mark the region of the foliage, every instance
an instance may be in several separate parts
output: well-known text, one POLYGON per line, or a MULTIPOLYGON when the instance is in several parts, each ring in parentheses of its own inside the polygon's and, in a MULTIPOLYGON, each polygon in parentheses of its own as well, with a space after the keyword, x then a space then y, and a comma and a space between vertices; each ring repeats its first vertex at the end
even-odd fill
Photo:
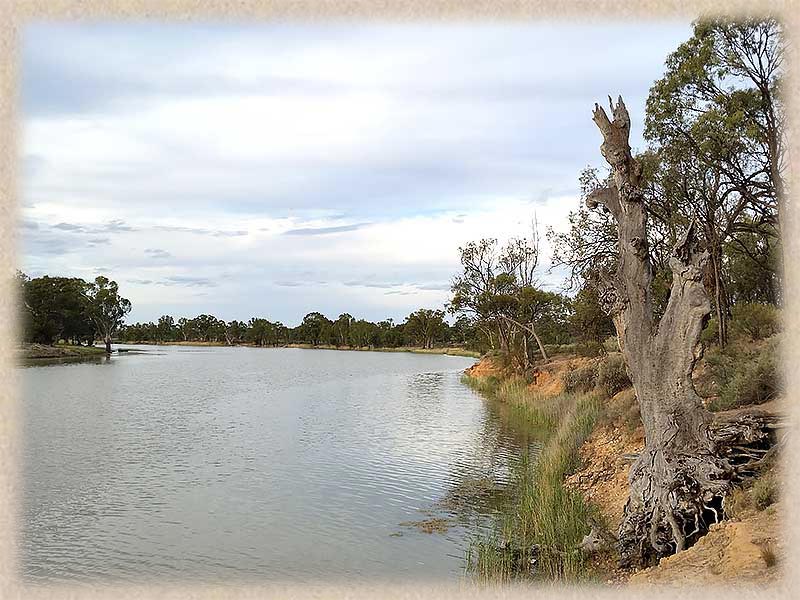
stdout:
POLYGON ((769 472, 756 480, 751 489, 751 493, 755 506, 762 511, 777 501, 779 492, 779 485, 773 472, 769 472))
POLYGON ((779 313, 777 308, 771 305, 756 303, 741 303, 733 307, 732 312, 733 316, 732 321, 732 328, 735 333, 745 334, 754 340, 764 339, 775 334, 780 330, 779 323, 779 313))
POLYGON ((601 342, 606 338, 614 334, 614 327, 610 318, 600 305, 597 290, 593 285, 585 284, 577 293, 572 302, 572 313, 568 318, 569 329, 574 339, 582 343, 601 342))
POLYGON ((619 352, 620 350, 618 338, 614 335, 612 335, 603 340, 603 348, 606 353, 610 353, 619 352))
POLYGON ((101 276, 90 283, 78 278, 44 276, 32 279, 19 272, 17 278, 21 298, 24 340, 36 343, 51 345, 62 340, 78 345, 84 343, 91 345, 98 336, 105 339, 117 330, 130 310, 130 302, 119 296, 117 283, 101 276))
POLYGON ((503 248, 498 247, 497 239, 483 239, 471 242, 460 248, 462 272, 454 278, 451 288, 452 296, 447 309, 452 314, 470 318, 491 349, 497 349, 508 355, 521 371, 527 369, 538 356, 547 359, 545 344, 563 344, 572 340, 567 326, 572 310, 572 302, 565 296, 536 287, 535 273, 538 262, 538 236, 534 222, 531 238, 512 238, 503 248))
POLYGON ((706 358, 717 382, 719 396, 709 404, 709 408, 716 411, 730 409, 735 407, 762 403, 774 398, 782 390, 782 379, 778 356, 779 336, 776 335, 758 344, 733 343, 725 349, 714 348, 709 351, 706 358))
POLYGON ((597 383, 600 388, 602 388, 609 397, 613 396, 624 389, 631 386, 631 381, 628 375, 624 359, 620 353, 613 353, 608 355, 605 359, 601 361, 598 367, 597 383))
POLYGON ((631 386, 618 393, 612 398, 608 398, 604 403, 601 415, 602 421, 606 424, 616 428, 623 428, 630 432, 632 432, 642 425, 641 414, 635 392, 631 386))
POLYGON ((578 355, 586 357, 596 357, 601 356, 605 352, 603 344, 597 341, 591 340, 576 344, 575 350, 578 355))
POLYGON ((424 348, 432 348, 436 339, 441 339, 447 327, 444 318, 444 310, 421 309, 416 311, 408 316, 404 325, 404 331, 405 335, 412 339, 415 345, 424 348))
POLYGON ((94 339, 95 329, 88 312, 88 302, 86 297, 87 283, 80 278, 52 277, 47 276, 31 279, 22 273, 18 273, 17 281, 20 288, 23 312, 23 324, 24 338, 29 341, 50 345, 62 339, 78 344, 85 341, 90 342, 94 339))
POLYGON ((566 392, 573 393, 587 392, 592 390, 596 387, 598 379, 598 369, 596 363, 592 363, 583 367, 579 367, 568 371, 563 375, 564 387, 566 392))

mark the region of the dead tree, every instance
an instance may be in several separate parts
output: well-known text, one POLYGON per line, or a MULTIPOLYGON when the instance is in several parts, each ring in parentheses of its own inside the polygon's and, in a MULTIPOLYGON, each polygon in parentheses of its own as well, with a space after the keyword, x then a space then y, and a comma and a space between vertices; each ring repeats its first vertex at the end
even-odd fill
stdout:
POLYGON ((633 158, 629 144, 630 116, 620 96, 615 106, 609 97, 612 121, 601 106, 595 105, 593 119, 603 135, 602 154, 613 170, 605 185, 587 196, 587 207, 594 209, 600 205, 611 213, 618 226, 618 251, 616 272, 601 283, 600 296, 615 325, 621 350, 638 400, 646 439, 646 447, 632 466, 629 477, 630 492, 619 534, 620 559, 623 566, 645 566, 660 557, 684 550, 706 532, 709 526, 723 518, 723 501, 742 472, 753 462, 741 456, 760 456, 772 439, 769 419, 745 419, 716 426, 692 385, 691 375, 699 354, 699 337, 712 308, 703 280, 709 254, 698 244, 694 223, 688 228, 670 260, 672 283, 668 304, 662 318, 656 322, 651 294, 653 274, 647 239, 647 212, 643 202, 641 165, 633 158), (748 448, 740 453, 735 448, 748 448))

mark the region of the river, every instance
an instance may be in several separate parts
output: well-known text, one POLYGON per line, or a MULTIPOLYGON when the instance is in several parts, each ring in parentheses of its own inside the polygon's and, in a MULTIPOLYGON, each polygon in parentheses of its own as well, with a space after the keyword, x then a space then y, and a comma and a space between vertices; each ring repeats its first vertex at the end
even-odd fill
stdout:
POLYGON ((141 346, 140 351, 89 362, 22 367, 22 482, 18 558, 23 580, 33 582, 210 582, 451 581, 464 576, 465 552, 470 540, 488 528, 502 498, 510 464, 525 442, 504 427, 495 407, 460 382, 461 373, 474 359, 442 355, 290 349, 141 346))

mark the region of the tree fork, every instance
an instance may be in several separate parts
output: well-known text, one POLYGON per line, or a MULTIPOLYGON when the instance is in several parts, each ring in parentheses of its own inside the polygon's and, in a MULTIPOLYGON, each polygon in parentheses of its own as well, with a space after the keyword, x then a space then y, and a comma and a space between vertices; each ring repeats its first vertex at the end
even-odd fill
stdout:
POLYGON ((698 357, 700 334, 711 312, 711 304, 702 280, 709 261, 708 252, 700 247, 693 222, 675 248, 669 263, 673 277, 668 305, 658 324, 654 322, 651 291, 653 273, 647 239, 647 213, 641 186, 642 166, 633 158, 629 144, 630 116, 620 96, 615 105, 609 96, 612 118, 596 103, 593 118, 604 138, 600 151, 613 170, 605 185, 588 195, 585 202, 591 210, 601 205, 611 213, 618 226, 618 257, 616 272, 605 278, 600 287, 603 303, 613 319, 619 342, 638 401, 645 432, 645 448, 631 467, 629 476, 630 492, 619 533, 620 562, 624 566, 646 566, 658 558, 686 549, 707 531, 710 525, 722 519, 724 500, 740 473, 724 446, 745 440, 764 445, 767 426, 755 419, 727 425, 727 436, 712 428, 712 416, 704 407, 692 384, 691 375, 698 357))

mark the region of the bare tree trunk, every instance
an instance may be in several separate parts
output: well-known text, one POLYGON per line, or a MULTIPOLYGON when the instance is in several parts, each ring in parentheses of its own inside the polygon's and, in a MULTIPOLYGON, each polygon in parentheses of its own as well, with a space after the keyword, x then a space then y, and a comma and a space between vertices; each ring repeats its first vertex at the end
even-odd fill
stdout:
POLYGON ((612 316, 619 342, 638 401, 647 445, 629 472, 630 494, 619 533, 621 564, 628 566, 647 565, 657 558, 683 550, 706 532, 709 526, 722 518, 723 501, 735 476, 735 469, 719 450, 711 425, 711 417, 693 387, 691 375, 699 353, 699 337, 711 311, 711 304, 702 280, 709 256, 698 244, 693 223, 676 246, 669 263, 673 276, 668 304, 659 323, 654 322, 651 293, 653 270, 650 260, 647 237, 647 218, 641 187, 641 166, 632 157, 629 144, 630 117, 621 97, 614 106, 609 97, 613 119, 609 119, 603 108, 595 105, 594 120, 603 135, 602 154, 613 169, 606 186, 595 191, 586 200, 590 209, 602 205, 611 212, 618 226, 618 261, 616 273, 604 280, 600 294, 604 306, 612 316))
POLYGON ((548 356, 544 347, 534 328, 533 323, 530 323, 527 325, 520 323, 515 320, 505 316, 501 317, 509 323, 531 333, 537 343, 540 352, 544 360, 547 361, 549 360, 549 356, 548 356))
POLYGON ((106 353, 109 354, 113 353, 112 352, 111 343, 111 335, 107 333, 104 337, 106 353))
POLYGON ((724 284, 722 269, 722 250, 713 232, 706 235, 710 241, 711 251, 710 261, 713 273, 714 293, 714 305, 717 321, 717 325, 718 341, 721 348, 726 347, 728 340, 728 313, 727 290, 724 284))

